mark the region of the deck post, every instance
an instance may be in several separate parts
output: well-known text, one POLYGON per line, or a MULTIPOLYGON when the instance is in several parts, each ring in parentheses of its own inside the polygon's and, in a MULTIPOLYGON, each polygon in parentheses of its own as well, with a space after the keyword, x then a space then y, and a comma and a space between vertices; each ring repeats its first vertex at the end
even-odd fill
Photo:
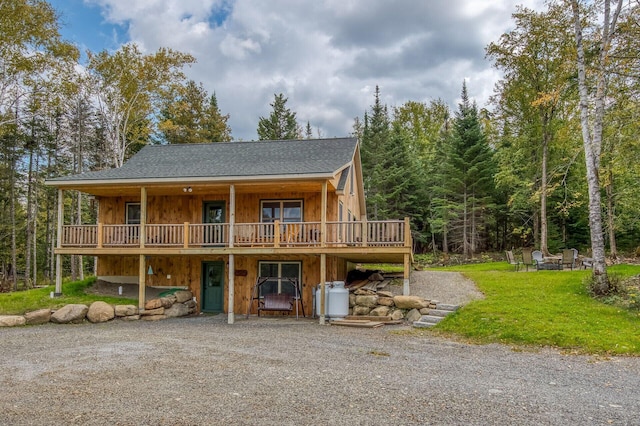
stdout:
POLYGON ((274 248, 279 248, 280 246, 280 221, 275 219, 274 224, 274 248))
POLYGON ((234 296, 235 288, 234 290, 235 285, 234 281, 235 275, 235 270, 234 253, 230 253, 228 260, 228 282, 229 280, 228 289, 228 324, 234 324, 235 320, 234 308, 234 304, 235 294, 234 296))
MULTIPOLYGON (((327 227, 327 181, 323 181, 322 185, 321 202, 321 247, 326 247, 327 235, 326 237, 327 227)), ((324 286, 324 277, 321 284, 324 286)), ((324 295, 324 289, 322 293, 324 295)))
POLYGON ((146 240, 146 229, 147 207, 147 192, 146 187, 142 186, 141 189, 141 196, 140 207, 141 211, 140 220, 139 242, 140 248, 144 248, 146 240))
MULTIPOLYGON (((62 229, 64 221, 64 209, 63 190, 59 189, 58 192, 57 219, 57 227, 56 246, 59 250, 62 245, 62 229)), ((55 290, 54 295, 58 296, 62 295, 62 254, 56 254, 56 273, 55 290)))
POLYGON ((325 316, 326 296, 325 298, 326 266, 326 254, 322 253, 320 256, 320 308, 319 325, 325 325, 326 321, 325 316))
POLYGON ((235 186, 230 184, 229 205, 229 229, 228 244, 230 248, 234 248, 234 241, 235 237, 234 233, 235 223, 235 186))
POLYGON ((189 227, 190 223, 188 222, 184 222, 183 227, 183 248, 185 248, 185 249, 189 247, 189 227))
POLYGON ((97 226, 96 245, 97 248, 102 248, 103 246, 103 224, 102 222, 98 222, 97 226))
POLYGON ((405 253, 404 256, 404 260, 403 283, 403 295, 407 296, 410 295, 410 260, 411 256, 409 253, 405 253))
POLYGON ((363 247, 367 247, 368 245, 368 225, 367 218, 366 214, 363 214, 361 218, 362 224, 362 243, 363 247))
POLYGON ((144 308, 146 300, 146 266, 145 255, 141 254, 139 257, 139 282, 138 307, 140 312, 144 311, 144 308))

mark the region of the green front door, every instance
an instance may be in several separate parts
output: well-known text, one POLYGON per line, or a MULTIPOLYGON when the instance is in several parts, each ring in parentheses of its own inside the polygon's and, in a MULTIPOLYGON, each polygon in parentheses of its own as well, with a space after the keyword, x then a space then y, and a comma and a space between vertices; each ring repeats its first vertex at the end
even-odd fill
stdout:
POLYGON ((221 260, 214 262, 202 262, 202 312, 223 312, 224 284, 224 264, 221 260))
POLYGON ((225 206, 224 201, 208 201, 203 203, 203 223, 206 224, 203 229, 203 239, 205 244, 210 245, 222 245, 225 243, 224 226, 223 226, 225 219, 225 206))

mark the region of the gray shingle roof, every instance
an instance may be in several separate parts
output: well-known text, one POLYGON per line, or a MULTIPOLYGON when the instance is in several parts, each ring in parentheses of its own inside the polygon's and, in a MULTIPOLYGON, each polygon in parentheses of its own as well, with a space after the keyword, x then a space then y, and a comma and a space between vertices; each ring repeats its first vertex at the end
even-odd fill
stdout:
POLYGON ((155 145, 146 146, 118 168, 61 177, 48 180, 52 182, 111 180, 117 180, 201 178, 221 178, 299 175, 308 175, 317 174, 324 175, 333 174, 352 161, 357 143, 356 138, 335 138, 327 139, 238 142, 201 144, 155 145))

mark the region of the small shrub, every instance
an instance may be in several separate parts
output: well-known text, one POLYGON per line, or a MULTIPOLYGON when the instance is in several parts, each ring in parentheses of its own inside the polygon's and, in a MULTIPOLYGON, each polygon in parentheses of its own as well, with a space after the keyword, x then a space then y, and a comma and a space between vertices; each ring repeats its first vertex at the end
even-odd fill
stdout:
POLYGON ((640 275, 633 276, 625 279, 621 275, 613 273, 608 273, 609 286, 608 291, 604 294, 600 294, 597 290, 597 284, 591 275, 585 278, 587 288, 592 297, 599 299, 602 303, 622 307, 626 309, 640 310, 640 275))

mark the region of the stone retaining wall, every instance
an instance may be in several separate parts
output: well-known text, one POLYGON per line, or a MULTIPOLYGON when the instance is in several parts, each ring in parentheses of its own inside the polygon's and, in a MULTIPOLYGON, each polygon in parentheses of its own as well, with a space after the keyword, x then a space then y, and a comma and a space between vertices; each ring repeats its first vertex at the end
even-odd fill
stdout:
POLYGON ((93 302, 90 306, 82 304, 68 304, 57 310, 45 309, 29 312, 23 315, 0 315, 0 327, 43 324, 49 322, 61 324, 74 323, 81 323, 86 320, 93 323, 99 323, 117 319, 128 321, 142 320, 153 321, 174 317, 178 317, 190 315, 196 313, 197 305, 190 291, 180 290, 168 296, 150 300, 145 303, 145 308, 142 312, 135 305, 111 305, 102 301, 93 302))
POLYGON ((436 309, 437 301, 428 300, 418 296, 412 296, 394 295, 393 293, 385 291, 375 291, 363 289, 358 289, 349 293, 349 311, 350 315, 359 316, 389 316, 395 320, 399 320, 403 319, 410 322, 416 321, 420 319, 422 315, 427 315, 430 309, 436 309))

